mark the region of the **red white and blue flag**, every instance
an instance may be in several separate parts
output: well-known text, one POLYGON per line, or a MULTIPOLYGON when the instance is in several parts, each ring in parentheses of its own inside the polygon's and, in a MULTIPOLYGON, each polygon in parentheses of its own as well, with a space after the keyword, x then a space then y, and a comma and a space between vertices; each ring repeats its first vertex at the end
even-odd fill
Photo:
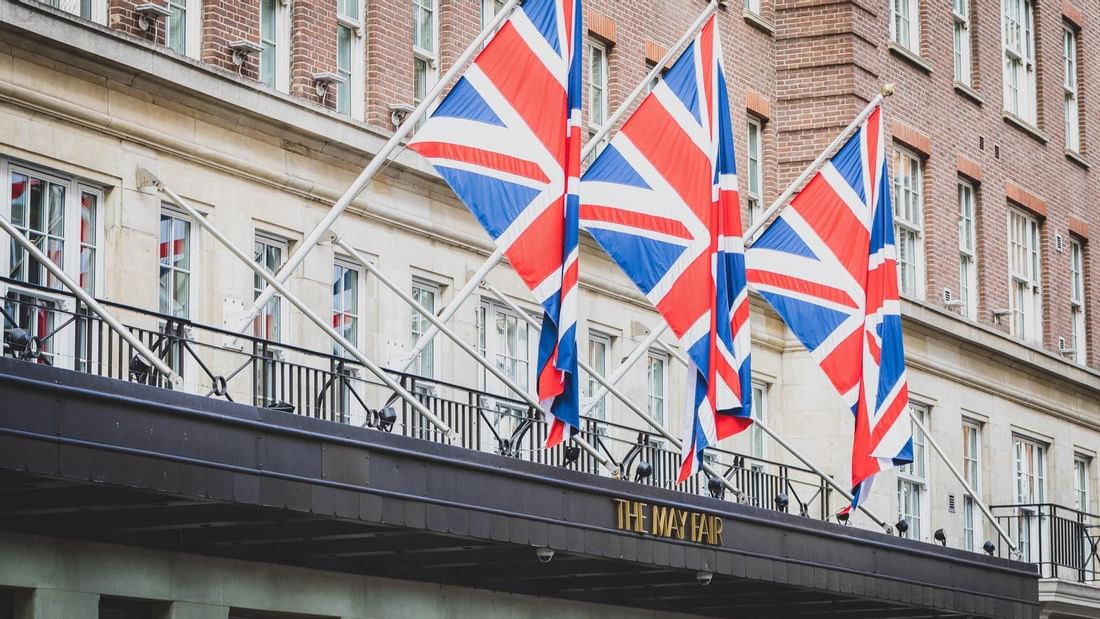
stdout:
POLYGON ((696 37, 589 168, 581 181, 581 222, 656 307, 687 350, 691 361, 681 481, 700 470, 704 448, 751 425, 750 329, 734 145, 720 40, 715 17, 710 17, 696 37))
POLYGON ((824 372, 855 416, 852 462, 853 502, 849 509, 867 498, 874 475, 885 469, 912 462, 912 431, 908 413, 908 395, 904 360, 890 187, 880 106, 837 153, 790 202, 747 251, 749 282, 774 308, 824 372))
POLYGON ((578 199, 572 189, 578 179, 583 136, 580 127, 583 43, 581 0, 526 0, 499 29, 409 144, 412 149, 427 158, 500 247, 524 283, 531 289, 545 310, 537 364, 538 398, 554 416, 546 446, 554 446, 579 429, 579 399, 577 375, 576 320, 578 265, 578 199))

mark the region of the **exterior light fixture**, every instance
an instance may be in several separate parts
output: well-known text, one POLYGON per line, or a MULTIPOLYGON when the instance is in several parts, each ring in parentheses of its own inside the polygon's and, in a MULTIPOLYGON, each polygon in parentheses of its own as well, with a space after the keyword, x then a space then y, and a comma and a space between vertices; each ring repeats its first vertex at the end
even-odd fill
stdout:
POLYGON ((392 430, 398 417, 396 409, 392 406, 386 406, 377 412, 377 429, 384 432, 392 432, 392 430))
POLYGON ((266 409, 286 413, 294 413, 296 409, 294 405, 281 400, 269 402, 265 407, 266 409))
POLYGON ((934 539, 938 542, 945 547, 947 546, 947 540, 946 535, 944 529, 940 528, 935 531, 933 535, 934 539))
POLYGON ((990 540, 986 540, 983 545, 983 549, 989 556, 993 556, 996 550, 995 544, 990 540))
POLYGON ((7 340, 9 349, 13 355, 18 359, 27 359, 36 356, 36 346, 35 339, 28 334, 24 329, 18 327, 14 327, 7 332, 7 340))
POLYGON ((394 127, 400 127, 404 120, 416 109, 413 105, 406 103, 392 103, 388 106, 391 113, 391 121, 394 127))
POLYGON ((777 511, 783 512, 787 512, 789 504, 789 496, 784 492, 778 492, 774 498, 774 503, 777 511))
POLYGON ((713 573, 705 571, 696 572, 696 579, 697 583, 701 586, 707 586, 712 582, 713 578, 713 573))
POLYGON ((537 547, 535 550, 536 557, 540 563, 549 563, 554 558, 555 552, 552 548, 544 547, 537 547))
POLYGON ((708 476, 708 481, 707 485, 710 496, 716 499, 720 499, 724 498, 725 486, 720 478, 716 476, 708 476))
POLYGON ((134 10, 138 15, 138 25, 141 30, 148 31, 154 22, 171 15, 171 9, 166 6, 153 3, 143 3, 135 6, 134 10))
POLYGON ((258 54, 262 51, 262 47, 258 44, 247 40, 237 40, 228 43, 228 47, 232 50, 232 61, 235 66, 242 67, 248 57, 252 54, 258 54))
POLYGON ((563 466, 570 466, 579 460, 580 453, 580 447, 576 445, 571 444, 565 446, 563 452, 563 466))
POLYGON ((909 524, 906 518, 902 518, 896 523, 895 527, 899 535, 899 537, 903 537, 905 533, 909 530, 909 524))
POLYGON ((339 85, 345 83, 346 79, 342 76, 332 72, 318 72, 313 75, 317 96, 324 100, 331 85, 339 85))
POLYGON ((152 370, 152 366, 137 354, 130 358, 129 367, 130 377, 132 381, 142 383, 148 383, 152 370))
POLYGON ((840 512, 836 514, 837 522, 842 525, 846 526, 849 524, 849 520, 850 516, 849 512, 840 512))
POLYGON ((640 460, 635 469, 635 482, 640 482, 645 480, 652 476, 653 470, 652 464, 644 460, 640 460))

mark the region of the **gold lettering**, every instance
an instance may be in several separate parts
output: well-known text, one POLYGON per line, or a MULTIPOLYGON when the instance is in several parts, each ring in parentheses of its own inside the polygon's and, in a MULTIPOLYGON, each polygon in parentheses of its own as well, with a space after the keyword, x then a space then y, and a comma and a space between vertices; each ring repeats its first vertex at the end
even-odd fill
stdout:
POLYGON ((677 538, 683 540, 687 533, 687 528, 688 512, 678 510, 677 515, 679 516, 679 520, 677 538))
POLYGON ((696 542, 700 542, 700 537, 699 533, 700 527, 699 522, 701 514, 697 512, 691 512, 690 516, 691 520, 691 541, 696 542))
POLYGON ((617 528, 621 530, 627 530, 626 521, 627 508, 628 500, 615 498, 614 500, 617 505, 617 528))
POLYGON ((713 543, 710 538, 712 528, 709 526, 712 516, 700 514, 699 531, 698 539, 695 541, 709 543, 713 543))
POLYGON ((645 509, 648 505, 646 503, 638 502, 635 507, 635 525, 634 530, 638 533, 646 533, 646 517, 645 509))
POLYGON ((666 537, 670 536, 670 529, 672 522, 671 509, 663 506, 654 505, 652 509, 652 534, 656 536, 666 537))
POLYGON ((724 545, 724 541, 722 536, 723 528, 723 520, 719 517, 716 516, 713 531, 714 529, 714 537, 716 541, 712 541, 712 544, 720 546, 724 545))

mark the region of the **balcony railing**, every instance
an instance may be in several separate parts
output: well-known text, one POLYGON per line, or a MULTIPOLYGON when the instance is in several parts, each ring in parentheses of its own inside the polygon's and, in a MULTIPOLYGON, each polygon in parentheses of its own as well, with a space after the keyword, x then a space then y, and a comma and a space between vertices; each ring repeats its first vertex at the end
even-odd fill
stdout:
MULTIPOLYGON (((991 508, 997 520, 1018 546, 1018 553, 1012 557, 1038 565, 1041 578, 1053 578, 1095 584, 1100 582, 1100 558, 1097 553, 1100 540, 1100 516, 1053 504, 1038 503, 1034 504, 1000 505, 991 508)), ((997 551, 1002 556, 1009 556, 1008 544, 1000 543, 997 551)))
MULTIPOLYGON (((182 389, 187 392, 439 442, 445 440, 437 428, 425 420, 353 360, 334 354, 244 335, 121 304, 102 301, 128 329, 183 378, 182 389)), ((78 299, 58 291, 0 278, 0 286, 7 286, 3 309, 3 355, 111 378, 169 388, 167 381, 99 318, 89 313, 78 299)), ((535 410, 517 398, 405 373, 387 372, 460 435, 460 446, 596 474, 607 474, 592 456, 568 444, 548 450, 543 447, 549 427, 535 410)), ((831 505, 831 491, 823 478, 809 470, 713 448, 706 453, 709 461, 741 490, 740 502, 826 520, 838 506, 831 505)), ((593 418, 583 418, 582 437, 611 460, 626 479, 687 492, 728 498, 721 484, 700 474, 682 484, 675 484, 680 456, 653 432, 593 418)))

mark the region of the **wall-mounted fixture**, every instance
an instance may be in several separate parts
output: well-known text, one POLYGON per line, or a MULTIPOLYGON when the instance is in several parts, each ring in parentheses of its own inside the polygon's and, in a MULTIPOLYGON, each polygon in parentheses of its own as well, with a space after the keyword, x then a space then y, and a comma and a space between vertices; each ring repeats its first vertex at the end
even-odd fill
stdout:
POLYGON ((135 6, 134 10, 138 15, 138 25, 141 30, 148 31, 154 22, 158 21, 162 18, 168 18, 171 14, 171 9, 166 6, 152 3, 145 3, 135 6))
POLYGON ((228 47, 232 50, 232 63, 238 67, 242 67, 249 56, 253 54, 258 54, 262 51, 262 47, 258 44, 245 40, 237 40, 228 43, 228 47))
POLYGON ((415 109, 413 105, 406 103, 392 103, 388 106, 391 112, 391 121, 394 127, 400 127, 405 120, 415 109))
POLYGON ((325 98, 329 89, 333 85, 339 85, 345 83, 346 79, 342 76, 332 72, 320 72, 313 75, 317 95, 322 99, 325 98))

